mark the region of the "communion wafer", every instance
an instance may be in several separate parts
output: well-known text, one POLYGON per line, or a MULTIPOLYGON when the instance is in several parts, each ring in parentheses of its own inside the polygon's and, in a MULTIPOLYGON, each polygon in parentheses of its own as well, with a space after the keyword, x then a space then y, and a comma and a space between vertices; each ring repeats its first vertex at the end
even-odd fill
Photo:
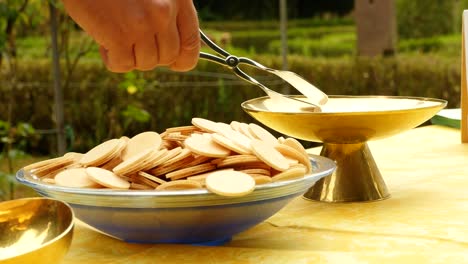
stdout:
POLYGON ((158 165, 162 162, 159 161, 163 159, 166 154, 167 156, 168 150, 166 149, 162 149, 158 151, 153 151, 153 155, 151 158, 144 162, 145 163, 140 169, 140 171, 145 171, 157 166, 158 165))
POLYGON ((153 167, 153 165, 150 165, 154 160, 156 157, 157 159, 160 153, 157 151, 153 151, 153 153, 148 157, 142 161, 138 164, 135 165, 129 169, 128 173, 125 173, 131 175, 136 174, 140 171, 148 171, 149 169, 149 167, 153 167))
POLYGON ((218 144, 236 153, 243 154, 249 154, 252 152, 247 150, 246 150, 237 144, 232 139, 216 133, 215 133, 213 134, 212 135, 212 139, 218 144))
POLYGON ((103 164, 110 160, 113 157, 111 156, 119 146, 121 142, 119 139, 110 139, 96 146, 83 155, 79 162, 81 164, 85 166, 98 166, 103 164))
POLYGON ((58 157, 60 158, 51 159, 54 161, 50 162, 39 162, 40 164, 35 166, 35 167, 32 171, 34 174, 40 177, 50 174, 54 174, 60 170, 73 163, 74 163, 74 161, 72 157, 58 157))
POLYGON ((171 150, 175 148, 180 147, 182 146, 180 142, 179 141, 175 141, 167 140, 163 139, 161 146, 161 148, 165 148, 169 150, 171 150))
POLYGON ((38 162, 35 163, 27 166, 23 169, 33 171, 46 171, 50 169, 50 168, 63 167, 68 165, 74 162, 74 161, 73 157, 68 156, 68 157, 63 156, 61 157, 55 158, 38 162))
POLYGON ((201 164, 190 167, 188 167, 171 172, 166 174, 166 178, 173 180, 175 180, 188 177, 189 176, 195 175, 216 169, 216 166, 210 163, 203 163, 205 164, 201 164))
POLYGON ((48 159, 33 163, 24 167, 24 170, 29 171, 48 165, 53 164, 57 162, 65 160, 64 159, 64 157, 58 157, 56 158, 48 159))
POLYGON ((123 138, 119 138, 119 143, 117 147, 114 151, 114 152, 110 154, 111 158, 111 159, 118 158, 122 158, 123 153, 126 149, 128 140, 127 140, 123 138))
POLYGON ((177 180, 175 181, 167 182, 158 186, 156 189, 157 190, 178 190, 197 189, 202 188, 202 186, 199 182, 195 181, 187 180, 177 180))
POLYGON ((142 176, 139 174, 132 176, 130 181, 138 183, 143 184, 152 188, 153 189, 157 188, 160 184, 153 181, 147 178, 142 176))
POLYGON ((293 138, 286 138, 282 144, 289 146, 295 149, 301 153, 305 156, 308 156, 308 154, 305 149, 299 141, 293 138))
POLYGON ((285 159, 288 160, 290 167, 294 165, 300 164, 298 163, 300 162, 296 159, 290 157, 286 155, 284 155, 285 159))
POLYGON ((196 131, 200 131, 201 130, 197 127, 192 125, 193 126, 184 126, 168 128, 164 131, 168 133, 179 132, 182 134, 187 134, 187 133, 191 134, 191 133, 196 131))
POLYGON ((50 164, 47 165, 36 169, 33 172, 35 176, 45 178, 51 178, 55 177, 56 174, 65 169, 75 167, 82 167, 78 165, 69 157, 70 158, 65 158, 59 162, 50 164))
POLYGON ((231 140, 237 147, 241 148, 244 153, 240 153, 243 154, 251 154, 252 152, 251 144, 251 139, 240 132, 236 131, 229 127, 224 127, 226 128, 221 129, 219 133, 221 135, 231 140))
POLYGON ((218 122, 216 123, 218 127, 218 132, 224 131, 227 130, 232 130, 231 126, 228 124, 222 122, 218 122))
POLYGON ((296 166, 292 167, 291 168, 276 175, 272 177, 271 178, 273 182, 283 180, 290 180, 302 177, 304 176, 307 170, 307 169, 305 166, 301 165, 300 166, 296 166))
MULTIPOLYGON (((294 139, 272 139, 271 134, 257 125, 251 125, 234 121, 229 124, 211 121, 194 117, 192 126, 169 128, 160 134, 153 132, 143 132, 130 139, 124 137, 104 142, 84 154, 69 153, 59 158, 29 165, 31 172, 39 172, 38 176, 42 181, 58 185, 63 184, 60 178, 67 174, 66 170, 80 169, 88 174, 88 179, 94 184, 90 188, 103 188, 141 190, 177 190, 205 187, 212 192, 226 196, 239 196, 247 194, 257 185, 275 181, 295 179, 307 173, 307 165, 311 166, 307 153, 300 143, 294 139), (222 172, 227 175, 222 177, 221 183, 216 183, 216 178, 210 186, 206 185, 206 181, 210 175, 218 175, 222 172), (229 183, 230 173, 235 173, 239 182, 234 184, 229 183), (141 146, 141 150, 130 156, 131 147, 141 146), (143 142, 145 137, 153 138, 153 142, 144 146, 143 142), (162 138, 158 147, 158 137, 162 138), (123 159, 124 153, 128 157, 123 159), (242 183, 247 180, 248 184, 242 183)), ((65 186, 77 184, 69 181, 65 186)))
POLYGON ((153 164, 154 166, 153 168, 160 165, 165 163, 169 160, 170 160, 178 155, 182 152, 182 148, 181 147, 177 147, 175 148, 170 150, 162 157, 153 164))
POLYGON ((168 165, 164 164, 163 165, 152 169, 148 171, 151 174, 155 176, 160 176, 165 174, 176 170, 185 166, 185 164, 192 162, 195 158, 194 159, 193 155, 191 155, 187 157, 176 162, 172 163, 168 165))
POLYGON ((297 150, 287 145, 282 144, 278 144, 273 147, 286 157, 289 157, 300 162, 302 164, 306 166, 307 166, 308 163, 310 163, 307 156, 305 156, 297 150))
POLYGON ((268 143, 269 144, 274 145, 278 144, 278 142, 277 138, 272 135, 272 134, 262 127, 256 124, 252 123, 251 122, 248 126, 248 128, 249 132, 253 134, 257 138, 268 143))
POLYGON ((120 157, 116 157, 109 161, 104 164, 101 165, 101 167, 108 170, 112 170, 114 168, 122 162, 122 159, 120 157))
POLYGON ((42 178, 41 181, 47 183, 52 184, 56 184, 56 183, 55 179, 49 178, 42 178))
POLYGON ((308 172, 312 172, 312 166, 309 159, 309 156, 305 149, 300 142, 293 138, 286 138, 282 144, 289 146, 296 149, 298 151, 304 156, 307 158, 307 164, 305 164, 308 169, 308 172))
POLYGON ((193 152, 200 155, 211 157, 226 157, 230 154, 230 150, 216 143, 211 137, 211 134, 209 137, 196 134, 192 134, 189 138, 185 140, 185 146, 193 152))
POLYGON ((187 158, 192 156, 192 152, 188 149, 181 149, 181 151, 176 155, 170 159, 169 159, 164 162, 164 166, 168 166, 179 161, 187 158))
POLYGON ((239 171, 249 169, 263 169, 271 171, 272 167, 267 164, 257 158, 258 160, 259 161, 246 163, 236 164, 228 167, 232 167, 234 169, 239 171))
POLYGON ((201 118, 192 118, 192 124, 200 129, 204 131, 210 132, 212 133, 219 132, 219 126, 216 122, 209 120, 201 118))
POLYGON ((255 180, 249 175, 241 172, 235 171, 217 171, 209 174, 205 180, 205 184, 207 189, 212 192, 222 196, 227 196, 234 197, 246 195, 250 193, 254 190, 255 186, 255 180))
POLYGON ((119 175, 118 177, 126 181, 131 182, 132 180, 132 176, 127 176, 119 175))
POLYGON ((34 173, 35 176, 40 178, 42 179, 49 178, 53 178, 60 172, 66 168, 68 167, 60 167, 62 168, 57 168, 53 170, 45 171, 42 173, 34 173))
POLYGON ((118 189, 129 189, 130 187, 130 183, 114 174, 112 171, 107 170, 97 167, 89 167, 85 169, 87 173, 92 180, 101 185, 109 188, 118 189))
POLYGON ((248 124, 244 123, 239 123, 239 131, 237 132, 240 132, 251 139, 259 139, 259 138, 255 136, 257 135, 252 134, 250 131, 248 124))
POLYGON ((146 185, 133 182, 130 185, 130 189, 137 190, 152 190, 155 189, 151 187, 146 185))
POLYGON ((304 148, 300 142, 293 138, 286 138, 285 140, 284 138, 282 144, 284 144, 292 147, 299 151, 300 151, 307 154, 304 148))
POLYGON ((162 140, 161 136, 155 132, 149 131, 138 134, 133 137, 127 142, 127 146, 123 154, 122 159, 125 160, 137 154, 146 149, 150 148, 158 150, 161 146, 162 140))
POLYGON ((71 157, 74 161, 75 162, 79 162, 79 161, 83 156, 85 154, 74 152, 68 152, 63 155, 64 158, 68 158, 71 157))
POLYGON ((250 163, 256 163, 263 162, 257 156, 253 155, 233 155, 231 156, 230 156, 215 162, 218 168, 230 167, 234 167, 240 165, 244 165, 250 163))
POLYGON ((253 176, 251 175, 254 180, 256 184, 257 185, 270 183, 272 182, 272 178, 268 176, 262 175, 255 175, 253 176))
POLYGON ((252 140, 251 144, 254 152, 257 157, 273 168, 279 171, 286 171, 289 167, 289 161, 279 152, 271 145, 269 143, 259 140, 252 140))
POLYGON ((114 154, 116 149, 118 148, 121 141, 118 139, 110 139, 98 145, 91 149, 83 155, 79 162, 81 164, 85 166, 98 166, 104 164, 112 158, 112 154, 114 154))
POLYGON ((205 186, 205 183, 206 177, 212 173, 222 171, 232 171, 235 169, 229 168, 224 168, 226 169, 221 169, 214 171, 212 171, 195 175, 196 176, 191 176, 187 177, 187 180, 191 180, 199 182, 203 186, 205 186))
POLYGON ((205 180, 207 176, 208 175, 203 174, 202 177, 193 176, 192 177, 188 177, 187 180, 195 181, 199 183, 202 187, 205 187, 205 180), (198 178, 192 178, 195 177, 196 177, 198 178))
POLYGON ((76 162, 73 162, 69 164, 62 167, 57 170, 60 171, 64 169, 78 168, 82 168, 85 167, 80 164, 76 162))
POLYGON ((161 152, 157 150, 153 149, 147 149, 151 151, 150 152, 149 155, 147 155, 143 158, 131 164, 121 172, 120 171, 119 175, 132 175, 140 171, 141 171, 150 166, 149 164, 153 162, 156 159, 160 158, 161 152))
POLYGON ((233 130, 238 131, 240 131, 240 122, 236 121, 231 121, 230 126, 233 130))
POLYGON ((144 159, 148 157, 153 153, 153 149, 149 148, 129 158, 115 167, 112 171, 116 173, 116 174, 120 174, 124 175, 131 171, 133 167, 137 164, 140 164, 144 159))
POLYGON ((152 175, 148 173, 140 171, 138 174, 139 175, 148 179, 159 184, 162 184, 168 182, 158 177, 152 175))
POLYGON ((195 154, 193 155, 194 159, 192 161, 185 164, 186 167, 190 167, 204 163, 211 161, 213 159, 210 157, 203 156, 195 154))
POLYGON ((179 132, 173 132, 166 134, 163 138, 164 140, 175 141, 184 141, 187 137, 188 139, 188 135, 184 135, 179 132))
POLYGON ((55 184, 62 186, 68 187, 87 188, 95 188, 101 186, 91 179, 87 173, 85 168, 74 168, 72 169, 67 169, 60 172, 54 177, 55 184))
MULTIPOLYGON (((121 138, 120 137, 119 142, 119 143, 115 149, 110 153, 106 159, 108 161, 106 161, 98 166, 100 167, 111 170, 112 169, 122 162, 122 152, 126 147, 127 142, 125 139, 121 138)), ((93 164, 91 164, 87 166, 93 166, 93 164)))
POLYGON ((272 175, 271 174, 270 170, 263 169, 257 168, 253 168, 255 169, 249 169, 239 170, 239 171, 249 174, 258 174, 268 176, 272 175))

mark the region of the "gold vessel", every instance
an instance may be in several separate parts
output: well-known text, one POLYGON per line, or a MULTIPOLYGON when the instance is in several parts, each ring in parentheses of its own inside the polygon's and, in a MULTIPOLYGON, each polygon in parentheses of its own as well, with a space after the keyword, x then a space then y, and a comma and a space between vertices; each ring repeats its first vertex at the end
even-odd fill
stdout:
POLYGON ((51 264, 60 262, 69 248, 72 239, 73 231, 73 213, 71 208, 63 202, 57 200, 46 198, 25 198, 0 203, 0 264, 27 263, 38 263, 51 264))
POLYGON ((368 147, 367 141, 391 136, 418 126, 429 119, 446 106, 447 102, 443 100, 429 98, 390 96, 329 96, 330 101, 324 107, 321 112, 311 112, 277 109, 271 109, 272 104, 267 104, 268 97, 255 98, 242 103, 242 108, 255 119, 267 126, 283 134, 304 140, 324 143, 320 154, 333 160, 337 163, 337 170, 330 176, 323 178, 304 194, 307 199, 330 202, 355 202, 380 200, 388 198, 390 194, 368 147))

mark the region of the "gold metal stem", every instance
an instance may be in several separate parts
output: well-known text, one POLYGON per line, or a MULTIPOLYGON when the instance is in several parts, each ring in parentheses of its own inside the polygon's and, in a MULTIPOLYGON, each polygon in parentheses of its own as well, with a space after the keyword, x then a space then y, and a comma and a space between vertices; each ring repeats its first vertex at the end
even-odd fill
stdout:
POLYGON ((337 163, 337 170, 330 176, 324 178, 319 181, 303 195, 307 199, 328 202, 353 202, 374 201, 389 198, 390 194, 374 160, 366 141, 361 143, 341 144, 329 143, 325 143, 320 154, 333 160, 337 163))

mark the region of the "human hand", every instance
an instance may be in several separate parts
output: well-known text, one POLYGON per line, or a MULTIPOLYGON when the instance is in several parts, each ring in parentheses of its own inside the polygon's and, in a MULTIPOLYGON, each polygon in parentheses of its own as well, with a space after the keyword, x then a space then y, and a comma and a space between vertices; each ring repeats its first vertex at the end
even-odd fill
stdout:
POLYGON ((197 63, 200 49, 200 40, 197 14, 192 0, 66 0, 62 0, 66 10, 75 22, 81 26, 100 46, 101 57, 109 70, 115 72, 127 72, 135 69, 144 71, 153 69, 158 66, 166 66, 175 71, 187 71, 195 67, 197 63))

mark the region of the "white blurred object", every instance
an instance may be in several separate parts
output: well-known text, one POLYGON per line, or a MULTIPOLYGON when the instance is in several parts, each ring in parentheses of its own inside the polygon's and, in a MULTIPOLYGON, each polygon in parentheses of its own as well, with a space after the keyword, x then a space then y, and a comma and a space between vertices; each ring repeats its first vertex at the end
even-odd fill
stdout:
POLYGON ((467 60, 468 62, 467 56, 468 24, 468 10, 464 10, 463 14, 462 33, 462 49, 461 82, 461 104, 460 102, 461 108, 461 139, 462 143, 468 143, 468 100, 467 69, 467 60))

